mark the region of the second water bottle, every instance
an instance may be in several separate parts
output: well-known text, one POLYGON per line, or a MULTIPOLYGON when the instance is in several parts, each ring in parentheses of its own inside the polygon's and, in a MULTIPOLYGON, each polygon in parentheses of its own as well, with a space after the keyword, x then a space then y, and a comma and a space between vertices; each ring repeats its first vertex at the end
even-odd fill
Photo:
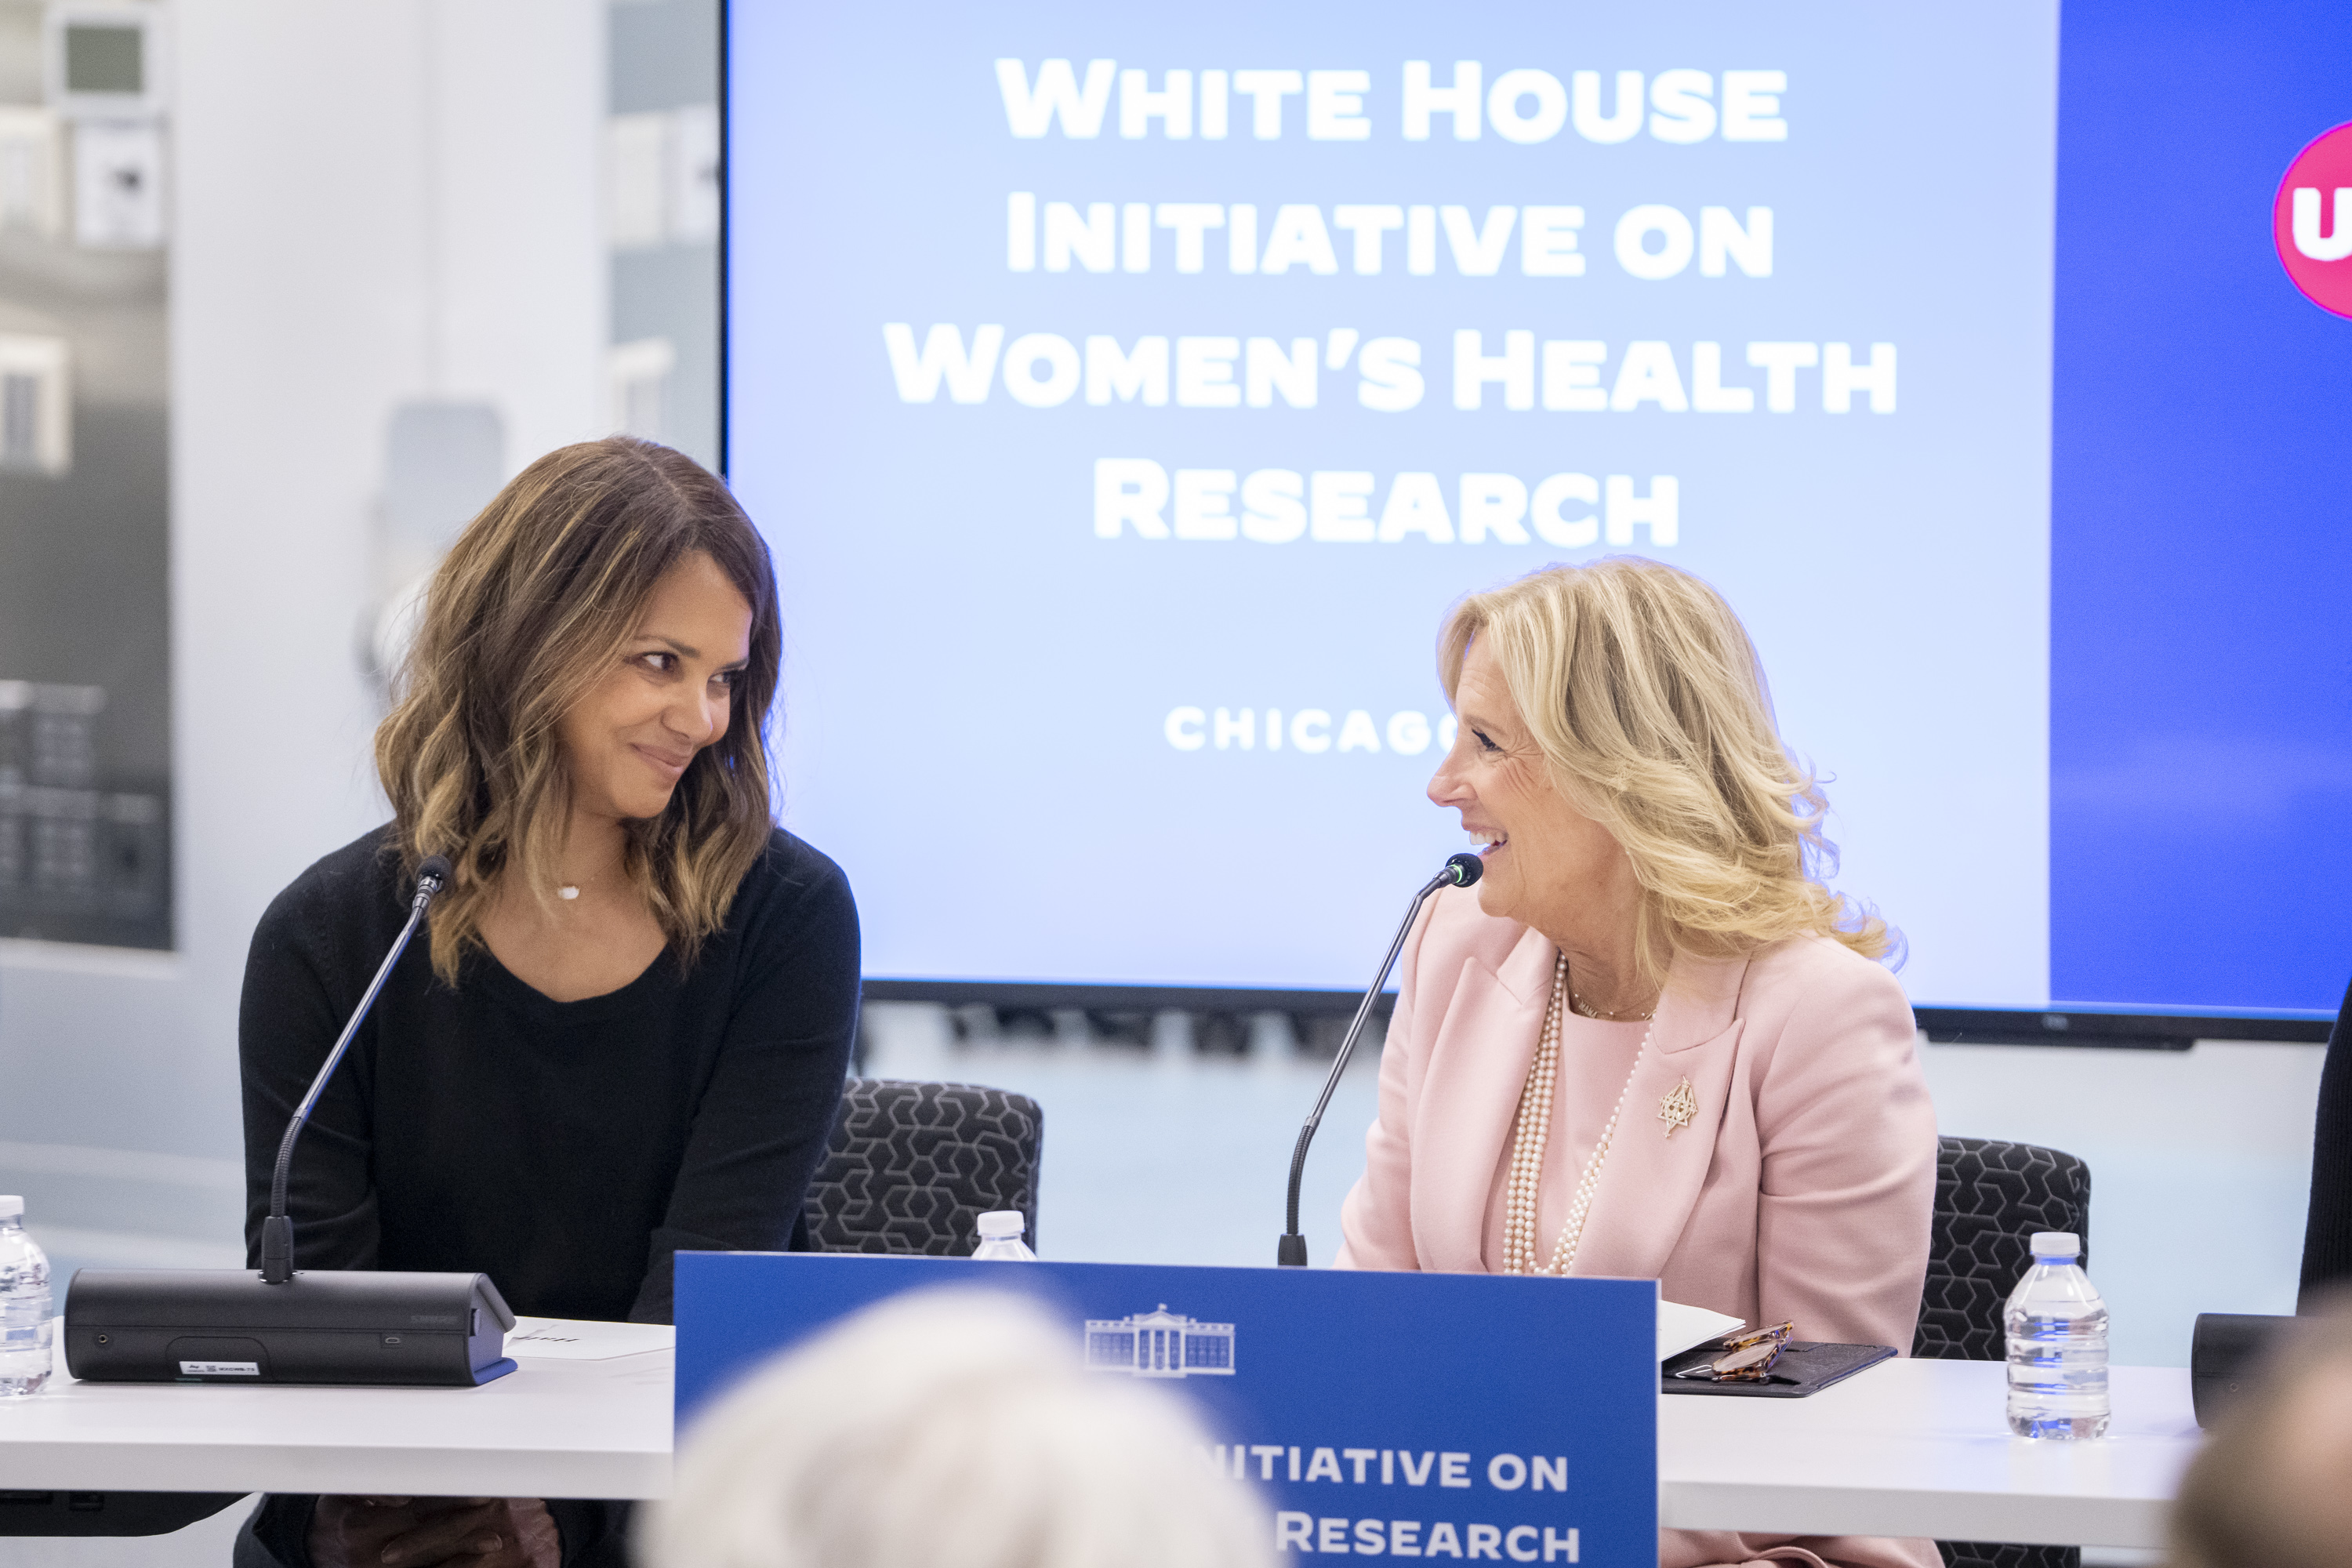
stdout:
POLYGON ((2031 1237, 2033 1264, 2011 1294, 2005 1310, 2008 1380, 2007 1411, 2010 1428, 2016 1436, 2040 1439, 2087 1439, 2105 1436, 2110 1421, 2108 1377, 2108 1312, 2079 1263, 2080 1239, 2072 1233, 2043 1232, 2031 1237))

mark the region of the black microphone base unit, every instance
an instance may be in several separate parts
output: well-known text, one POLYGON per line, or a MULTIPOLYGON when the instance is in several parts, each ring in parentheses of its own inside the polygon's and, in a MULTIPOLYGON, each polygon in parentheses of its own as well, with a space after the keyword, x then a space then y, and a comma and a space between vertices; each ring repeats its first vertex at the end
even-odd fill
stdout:
POLYGON ((502 1347, 515 1319, 487 1274, 302 1270, 284 1284, 268 1284, 254 1270, 81 1269, 68 1286, 64 1321, 67 1364, 76 1379, 90 1382, 336 1384, 367 1386, 475 1386, 517 1369, 502 1347))
POLYGON ((2222 1411, 2242 1395, 2262 1372, 2279 1342, 2298 1322, 2296 1317, 2242 1314, 2199 1313, 2194 1323, 2189 1364, 2193 1415, 2200 1427, 2210 1429, 2222 1411))

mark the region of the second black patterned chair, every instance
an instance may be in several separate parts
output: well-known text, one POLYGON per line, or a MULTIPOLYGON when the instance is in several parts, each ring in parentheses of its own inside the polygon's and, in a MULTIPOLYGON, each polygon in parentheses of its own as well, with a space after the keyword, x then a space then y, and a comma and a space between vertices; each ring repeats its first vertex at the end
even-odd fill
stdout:
POLYGON ((967 1257, 977 1244, 976 1218, 986 1211, 1018 1209, 1027 1220, 1029 1245, 1035 1246, 1043 1112, 1036 1101, 1024 1095, 985 1087, 925 1081, 850 1079, 823 1161, 811 1184, 804 1212, 809 1247, 814 1251, 967 1257))
MULTIPOLYGON (((2067 1231, 2081 1237, 2087 1266, 2090 1173, 2084 1162, 2068 1153, 2034 1145, 1974 1138, 1941 1137, 1929 1264, 1912 1354, 1917 1358, 2006 1361, 2002 1311, 2009 1294, 2032 1263, 2029 1237, 2036 1231, 2067 1231)), ((1999 1542, 1938 1542, 1947 1568, 2080 1568, 2080 1548, 1999 1542)))

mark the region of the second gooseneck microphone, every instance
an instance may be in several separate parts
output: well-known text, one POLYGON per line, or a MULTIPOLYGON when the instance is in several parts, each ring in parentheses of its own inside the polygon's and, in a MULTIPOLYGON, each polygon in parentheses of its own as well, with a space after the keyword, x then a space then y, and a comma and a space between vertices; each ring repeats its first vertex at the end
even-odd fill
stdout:
POLYGON ((1359 1005, 1312 1110, 1306 1121, 1295 1146, 1288 1179, 1286 1233, 1279 1238, 1277 1263, 1286 1267, 1305 1267, 1308 1260, 1305 1237, 1299 1232, 1299 1204, 1306 1158, 1312 1140, 1359 1038, 1404 943, 1413 921, 1426 900, 1440 889, 1475 885, 1483 872, 1483 861, 1475 853, 1462 852, 1450 857, 1443 869, 1416 893, 1375 976, 1359 1005))

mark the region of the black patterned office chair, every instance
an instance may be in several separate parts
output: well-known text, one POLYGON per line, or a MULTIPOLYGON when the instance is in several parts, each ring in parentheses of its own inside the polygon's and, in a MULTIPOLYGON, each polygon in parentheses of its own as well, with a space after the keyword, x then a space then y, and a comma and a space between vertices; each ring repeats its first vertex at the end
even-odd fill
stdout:
MULTIPOLYGON (((2087 1264, 2090 1172, 2078 1157, 2048 1148, 1992 1140, 1941 1137, 1929 1264, 1912 1355, 1922 1358, 2005 1361, 2006 1348, 2001 1315, 2008 1295, 2031 1264, 2030 1236, 2036 1231, 2071 1231, 2082 1238, 2087 1264)), ((2018 1543, 1937 1542, 1947 1568, 2080 1568, 2080 1548, 2018 1543)))
POLYGON ((1036 1101, 1020 1094, 977 1085, 851 1078, 847 1083, 824 1159, 811 1184, 804 1212, 809 1248, 814 1251, 966 1257, 977 1246, 976 1217, 982 1212, 1017 1208, 1026 1217, 1030 1245, 1035 1246, 1043 1112, 1036 1101))

